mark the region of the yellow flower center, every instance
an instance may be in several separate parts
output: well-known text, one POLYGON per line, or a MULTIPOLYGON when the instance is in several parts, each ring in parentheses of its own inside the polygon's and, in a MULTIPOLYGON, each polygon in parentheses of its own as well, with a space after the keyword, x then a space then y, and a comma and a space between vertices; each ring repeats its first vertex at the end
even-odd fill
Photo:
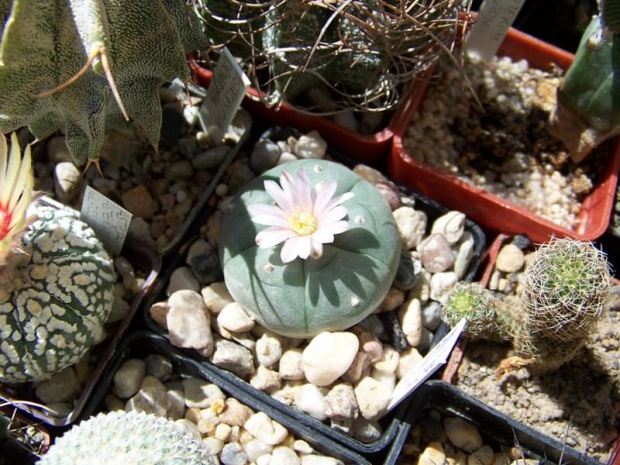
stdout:
POLYGON ((296 233, 301 236, 307 236, 312 234, 316 231, 318 226, 318 222, 316 218, 310 213, 306 211, 299 211, 289 217, 289 223, 292 230, 296 233))

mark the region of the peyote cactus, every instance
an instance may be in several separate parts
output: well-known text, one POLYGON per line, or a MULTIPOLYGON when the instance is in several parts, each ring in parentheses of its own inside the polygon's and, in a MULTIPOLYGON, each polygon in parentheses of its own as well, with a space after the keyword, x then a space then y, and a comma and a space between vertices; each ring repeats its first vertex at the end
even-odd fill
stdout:
POLYGON ((517 357, 508 360, 505 367, 532 364, 546 370, 555 369, 571 359, 585 343, 602 312, 609 304, 611 297, 611 277, 607 261, 603 253, 590 243, 567 238, 554 239, 542 245, 532 254, 521 277, 522 289, 517 299, 508 297, 500 298, 493 295, 491 291, 483 289, 478 285, 466 284, 456 288, 444 304, 444 317, 449 325, 454 325, 463 317, 467 317, 470 322, 468 337, 511 341, 517 357))
POLYGON ((0 381, 11 383, 43 380, 78 361, 94 343, 101 341, 104 335, 103 326, 113 306, 115 275, 112 261, 90 227, 79 219, 79 212, 34 204, 35 216, 26 219, 26 212, 31 200, 31 190, 34 182, 31 167, 30 146, 26 148, 22 161, 18 138, 13 133, 10 154, 7 160, 7 145, 5 137, 0 135, 0 283, 0 332, 2 339, 0 346, 0 381))
POLYGON ((214 465, 219 463, 216 457, 210 454, 201 439, 181 425, 165 418, 142 412, 130 411, 131 412, 117 411, 108 413, 101 413, 77 425, 57 439, 38 463, 42 465, 67 464, 79 465, 92 464, 128 464, 205 465, 214 465))
POLYGON ((222 221, 220 237, 220 257, 227 287, 237 302, 267 329, 291 337, 310 337, 322 331, 338 331, 354 325, 370 314, 380 303, 388 291, 398 268, 400 253, 400 238, 389 206, 376 188, 340 164, 323 160, 308 159, 295 161, 276 167, 249 183, 238 196, 222 221), (276 199, 283 216, 278 217, 272 198, 276 199), (272 247, 285 240, 279 254, 272 247), (281 177, 281 188, 272 180, 281 177), (317 188, 311 199, 311 185, 317 188), (267 229, 257 223, 273 225, 267 229), (289 173, 297 173, 296 179, 289 173), (330 200, 334 193, 339 196, 330 200))
POLYGON ((15 0, 2 2, 0 9, 2 24, 0 50, 0 131, 5 133, 26 125, 39 141, 60 129, 65 133, 67 144, 77 165, 96 162, 103 144, 105 130, 114 130, 131 135, 139 128, 153 145, 158 144, 162 117, 158 91, 162 84, 174 78, 190 79, 185 53, 201 47, 203 40, 199 20, 184 0, 15 0))
POLYGON ((567 72, 562 85, 557 92, 557 106, 551 117, 550 132, 564 142, 575 162, 580 162, 597 146, 605 140, 614 136, 620 134, 620 84, 617 78, 620 69, 620 0, 601 0, 601 14, 593 17, 582 38, 573 63, 567 72))

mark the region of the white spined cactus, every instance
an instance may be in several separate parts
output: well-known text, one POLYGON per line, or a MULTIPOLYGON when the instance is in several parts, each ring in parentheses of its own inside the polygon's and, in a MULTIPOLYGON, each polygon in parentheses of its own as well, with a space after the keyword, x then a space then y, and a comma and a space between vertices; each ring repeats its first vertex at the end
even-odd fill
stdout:
POLYGON ((142 412, 115 411, 110 413, 99 414, 75 426, 56 441, 38 463, 42 465, 71 464, 76 465, 119 464, 214 465, 219 463, 216 457, 209 454, 201 439, 183 427, 165 418, 142 412))

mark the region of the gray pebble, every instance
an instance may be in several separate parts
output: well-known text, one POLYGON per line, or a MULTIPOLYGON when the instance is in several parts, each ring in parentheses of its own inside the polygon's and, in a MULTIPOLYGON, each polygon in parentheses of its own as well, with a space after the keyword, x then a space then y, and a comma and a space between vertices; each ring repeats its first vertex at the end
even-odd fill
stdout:
POLYGON ((234 442, 232 443, 228 443, 224 445, 219 456, 220 460, 223 465, 246 465, 248 462, 248 457, 243 448, 238 442, 234 442))
POLYGON ((194 174, 194 170, 190 162, 185 160, 181 160, 172 163, 166 171, 165 175, 167 179, 172 180, 186 180, 190 178, 194 174))
POLYGON ((215 282, 223 281, 223 274, 219 259, 219 254, 216 252, 209 252, 203 254, 197 255, 192 258, 190 265, 194 275, 202 286, 208 285, 215 282))
POLYGON ((402 290, 411 290, 415 285, 422 268, 420 261, 412 259, 409 255, 402 254, 400 260, 397 272, 393 284, 396 287, 402 290))
POLYGON ((435 301, 431 301, 422 308, 422 322, 424 327, 431 331, 435 331, 439 326, 441 322, 441 305, 435 301))
POLYGON ((230 146, 222 145, 223 146, 218 146, 199 154, 193 158, 191 162, 193 167, 198 170, 211 170, 219 167, 231 150, 230 146))
POLYGON ((254 370, 253 356, 248 349, 234 342, 225 340, 218 340, 215 344, 215 349, 211 358, 211 362, 217 366, 232 372, 241 378, 245 378, 252 374, 254 370))
POLYGON ((250 157, 250 167, 256 174, 260 174, 276 165, 282 153, 281 148, 274 142, 269 139, 260 139, 254 146, 253 150, 250 157))
POLYGON ((147 375, 153 376, 163 382, 167 381, 170 377, 173 371, 173 366, 170 360, 162 355, 156 354, 152 354, 147 356, 144 360, 145 364, 145 371, 147 375))

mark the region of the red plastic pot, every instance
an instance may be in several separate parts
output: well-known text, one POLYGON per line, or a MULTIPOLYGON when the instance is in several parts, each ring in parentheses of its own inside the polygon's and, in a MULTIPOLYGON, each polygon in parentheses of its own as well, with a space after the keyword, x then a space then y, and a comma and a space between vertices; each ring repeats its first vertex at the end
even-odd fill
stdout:
MULTIPOLYGON (((406 109, 402 104, 394 114, 386 128, 372 135, 363 135, 339 125, 325 117, 309 115, 300 112, 284 101, 278 109, 267 107, 261 100, 262 93, 254 88, 249 88, 246 95, 243 105, 252 115, 255 121, 264 123, 268 126, 286 126, 293 127, 303 132, 317 130, 330 146, 346 153, 363 163, 375 166, 383 163, 389 151, 395 123, 399 119, 398 114, 406 109)), ((205 82, 212 80, 212 72, 205 68, 201 67, 194 57, 190 56, 188 60, 194 81, 205 82)))
MULTIPOLYGON (((620 142, 616 143, 600 182, 584 200, 578 215, 578 224, 575 230, 564 228, 515 204, 430 166, 416 161, 404 150, 403 139, 413 115, 420 106, 428 86, 430 73, 425 78, 418 80, 414 85, 404 104, 396 116, 393 128, 392 148, 388 160, 388 173, 398 181, 451 208, 461 211, 474 221, 490 231, 513 234, 525 234, 535 242, 546 242, 552 234, 557 237, 572 237, 583 240, 593 240, 601 236, 608 226, 613 205, 618 173, 620 166, 620 142)), ((527 59, 531 66, 548 71, 553 64, 566 70, 573 61, 574 55, 514 29, 510 29, 499 50, 498 55, 511 57, 516 60, 527 59)))

